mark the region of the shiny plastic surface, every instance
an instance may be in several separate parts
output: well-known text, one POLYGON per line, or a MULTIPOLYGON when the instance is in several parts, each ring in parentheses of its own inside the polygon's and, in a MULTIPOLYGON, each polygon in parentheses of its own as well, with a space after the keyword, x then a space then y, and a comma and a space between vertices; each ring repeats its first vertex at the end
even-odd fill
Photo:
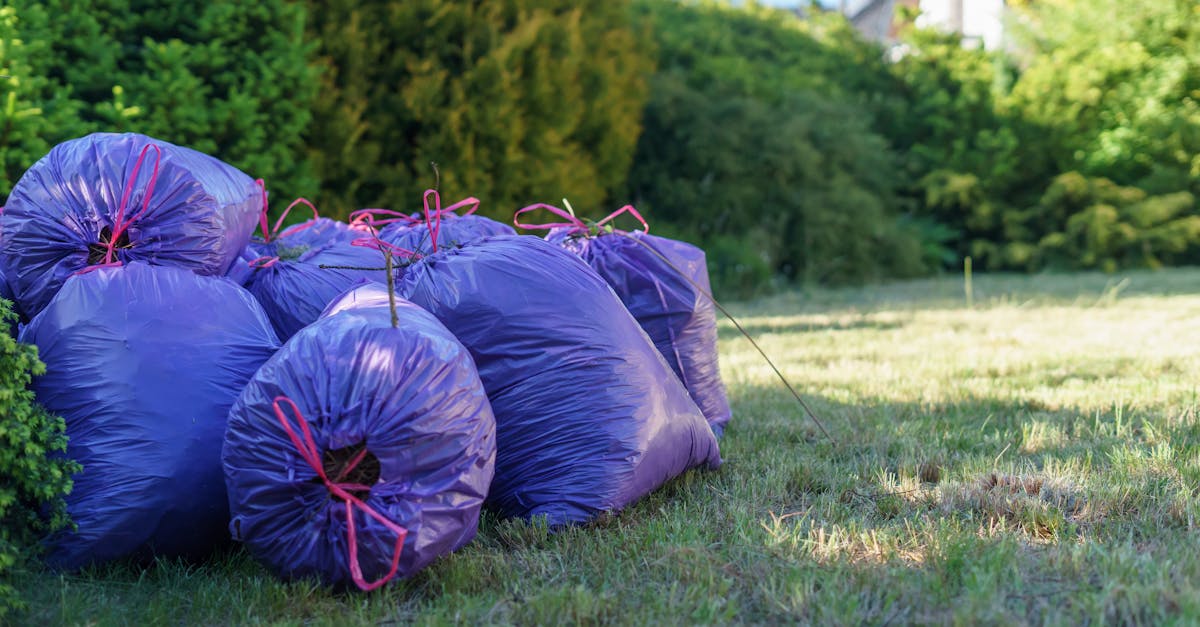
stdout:
POLYGON ((330 302, 356 284, 365 281, 386 281, 383 256, 378 250, 352 245, 351 241, 364 236, 342 223, 324 218, 318 218, 285 231, 283 236, 268 243, 251 242, 229 275, 236 280, 241 275, 244 286, 259 300, 280 337, 285 341, 302 328, 316 320, 330 302), (264 267, 251 267, 250 262, 264 258, 278 258, 264 267))
POLYGON ((248 242, 261 209, 262 191, 248 175, 210 156, 138 134, 97 133, 59 144, 27 170, 12 190, 0 222, 0 269, 7 275, 22 314, 28 319, 42 309, 71 275, 95 263, 89 248, 99 245, 107 229, 112 231, 122 197, 145 145, 153 144, 161 150, 157 177, 152 175, 156 154, 152 150, 133 182, 125 216, 130 217, 141 211, 150 180, 154 179, 153 192, 145 214, 132 222, 126 233, 129 241, 116 247, 116 258, 125 263, 136 260, 186 268, 203 275, 224 275, 248 242))
POLYGON ((698 405, 716 434, 720 436, 732 415, 718 363, 716 310, 709 296, 711 290, 704 251, 687 243, 637 232, 627 233, 606 233, 595 236, 571 236, 566 229, 557 229, 548 235, 547 240, 558 244, 578 255, 608 282, 657 347, 698 405))
MULTIPOLYGON (((256 374, 232 410, 223 453, 232 516, 231 531, 261 561, 280 576, 288 579, 313 575, 334 586, 349 585, 347 522, 344 501, 333 498, 314 470, 303 459, 273 411, 273 400, 282 395, 291 399, 306 418, 321 454, 362 445, 380 462, 378 480, 363 499, 373 509, 408 531, 398 573, 406 577, 471 540, 476 534, 480 510, 493 476, 496 448, 494 416, 468 351, 433 316, 409 303, 398 301, 399 328, 392 328, 385 288, 371 284, 355 289, 334 303, 320 319, 299 332, 256 374)), ((377 579, 388 571, 396 534, 356 509, 357 554, 365 579, 377 579)))
POLYGON ((550 525, 587 522, 602 513, 621 509, 692 467, 718 467, 720 460, 717 442, 703 415, 643 331, 603 279, 575 255, 533 236, 495 236, 425 257, 408 268, 397 288, 400 294, 434 314, 471 352, 496 416, 498 449, 496 475, 488 500, 506 516, 544 517, 550 525))
POLYGON ((32 383, 39 403, 65 419, 69 456, 83 465, 67 498, 68 510, 79 531, 63 532, 50 539, 47 560, 54 567, 70 569, 121 558, 148 559, 151 555, 201 557, 227 541, 228 510, 220 454, 228 411, 252 374, 278 349, 278 341, 263 311, 248 292, 223 278, 199 276, 185 269, 136 262, 69 278, 52 302, 20 332, 22 342, 36 344, 48 371, 32 383))

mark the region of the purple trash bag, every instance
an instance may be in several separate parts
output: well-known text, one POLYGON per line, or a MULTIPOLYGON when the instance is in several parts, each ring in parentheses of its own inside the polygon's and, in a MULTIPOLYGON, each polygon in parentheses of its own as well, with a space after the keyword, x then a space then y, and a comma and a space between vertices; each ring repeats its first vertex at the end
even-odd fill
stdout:
MULTIPOLYGON (((248 282, 253 270, 249 264, 259 259, 274 257, 279 244, 279 240, 291 238, 303 231, 303 238, 296 241, 300 247, 309 248, 314 246, 336 243, 348 243, 370 235, 370 229, 364 224, 348 224, 337 220, 320 217, 315 207, 307 199, 299 198, 293 201, 279 217, 272 229, 269 224, 267 214, 268 208, 264 185, 264 193, 260 221, 263 235, 253 237, 240 254, 228 272, 227 277, 244 286, 248 282), (312 209, 314 216, 310 220, 282 229, 283 223, 293 208, 301 203, 312 209)), ((282 246, 286 249, 297 247, 285 241, 282 246)))
POLYGON ((32 383, 38 402, 65 420, 69 456, 83 466, 66 501, 77 530, 59 532, 48 540, 47 562, 53 567, 70 570, 121 558, 146 560, 153 556, 200 558, 227 542, 228 510, 220 452, 229 410, 251 376, 280 346, 262 309, 248 292, 223 278, 200 276, 186 269, 134 262, 69 278, 49 305, 21 330, 21 342, 36 344, 47 371, 32 383))
POLYGON ((418 259, 407 268, 396 289, 401 295, 434 314, 471 352, 496 416, 498 449, 496 473, 488 499, 504 516, 544 517, 551 526, 588 521, 603 513, 620 510, 692 467, 716 468, 720 463, 718 444, 706 420, 670 368, 607 284, 577 257, 539 238, 523 236, 493 236, 418 259))
POLYGON ((537 204, 518 211, 516 217, 525 212, 544 209, 564 218, 566 222, 544 225, 521 225, 526 228, 552 228, 546 239, 578 255, 605 279, 651 339, 703 412, 715 434, 720 438, 731 417, 731 409, 719 370, 717 320, 704 251, 684 242, 650 235, 643 231, 626 232, 609 229, 606 225, 618 216, 627 212, 645 222, 632 206, 626 206, 601 221, 593 228, 575 216, 549 205, 537 204))
POLYGON ((353 245, 353 241, 365 235, 344 223, 319 217, 313 207, 314 218, 279 232, 279 228, 293 206, 302 203, 312 206, 307 200, 297 199, 282 214, 275 226, 275 234, 249 244, 229 274, 230 278, 244 285, 261 303, 281 339, 285 341, 302 328, 316 320, 328 304, 353 286, 364 281, 385 281, 384 260, 381 254, 376 250, 353 245))
POLYGON ((366 217, 370 225, 383 227, 378 236, 386 243, 404 250, 423 253, 434 252, 439 249, 464 244, 483 237, 494 235, 516 235, 515 230, 510 226, 483 216, 474 215, 481 201, 473 197, 462 200, 446 208, 441 207, 440 195, 436 191, 428 190, 424 196, 424 212, 407 215, 397 212, 378 210, 365 210, 355 213, 355 217, 360 216, 366 217), (466 209, 461 215, 457 212, 466 209), (432 198, 433 206, 429 206, 432 198))
POLYGON ((398 326, 393 328, 386 287, 368 283, 334 302, 321 318, 296 334, 252 379, 231 411, 223 453, 234 536, 274 573, 286 579, 316 576, 328 585, 370 590, 398 575, 406 577, 469 542, 476 534, 480 511, 493 476, 496 447, 494 416, 468 351, 438 320, 414 305, 397 299, 398 326))
POLYGON ((28 319, 44 308, 68 277, 88 267, 120 264, 138 260, 152 264, 183 267, 203 275, 223 276, 248 242, 259 213, 262 192, 253 179, 229 165, 201 153, 138 134, 97 133, 59 144, 25 172, 10 194, 5 212, 0 218, 0 268, 7 276, 22 314, 28 319))

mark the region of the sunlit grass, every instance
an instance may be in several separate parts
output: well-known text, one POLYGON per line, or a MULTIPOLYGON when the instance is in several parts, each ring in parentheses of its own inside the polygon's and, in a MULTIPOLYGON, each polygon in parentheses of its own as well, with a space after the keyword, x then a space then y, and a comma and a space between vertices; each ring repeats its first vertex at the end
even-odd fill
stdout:
POLYGON ((258 623, 643 623, 812 622, 836 624, 1166 622, 1200 622, 1200 424, 1196 417, 1200 376, 1200 270, 1150 273, 974 278, 974 308, 968 308, 960 279, 948 278, 857 289, 799 291, 733 308, 809 401, 835 440, 830 441, 801 413, 764 363, 727 323, 722 328, 722 367, 737 414, 722 443, 726 464, 719 472, 689 474, 611 520, 557 534, 527 524, 486 517, 477 541, 414 578, 375 595, 334 594, 308 583, 279 584, 238 550, 201 565, 165 563, 144 571, 122 565, 74 576, 23 571, 16 582, 32 608, 17 619, 33 624, 258 623))

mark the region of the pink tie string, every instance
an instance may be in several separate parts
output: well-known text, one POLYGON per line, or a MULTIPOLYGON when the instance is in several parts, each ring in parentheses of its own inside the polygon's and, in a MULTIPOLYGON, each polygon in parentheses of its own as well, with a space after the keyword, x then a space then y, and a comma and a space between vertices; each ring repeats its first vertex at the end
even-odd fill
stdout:
POLYGON ((262 178, 255 181, 262 190, 262 206, 260 216, 260 225, 265 243, 269 243, 273 240, 288 236, 312 227, 320 216, 318 211, 312 202, 302 197, 296 199, 285 208, 275 223, 273 228, 268 229, 268 196, 262 178), (291 210, 300 204, 306 205, 313 212, 313 219, 290 227, 281 233, 280 229, 291 210))
POLYGON ((395 577, 408 531, 384 516, 351 493, 353 491, 370 491, 371 486, 344 482, 345 477, 364 459, 367 452, 365 446, 336 477, 330 479, 327 475, 309 425, 297 405, 286 396, 278 396, 272 401, 275 415, 303 460, 315 471, 331 494, 344 501, 348 541, 348 563, 352 579, 357 587, 364 592, 379 588, 395 577), (353 513, 355 506, 397 535, 389 572, 381 578, 373 582, 367 582, 363 576, 358 557, 357 531, 353 513), (280 404, 286 404, 294 414, 300 427, 301 434, 297 435, 280 404))
MULTIPOLYGON (((268 228, 268 195, 262 179, 256 179, 256 183, 262 191, 262 207, 260 215, 260 225, 262 230, 264 243, 266 243, 293 235, 315 225, 319 214, 314 204, 305 198, 298 198, 288 205, 277 220, 273 228, 268 228), (305 204, 312 212, 314 216, 311 220, 292 226, 282 232, 280 230, 284 221, 292 209, 300 204, 305 204)), ((275 265, 280 259, 276 256, 263 256, 248 262, 248 266, 253 269, 264 269, 275 265)))
POLYGON ((132 224, 143 217, 148 211, 152 198, 154 189, 159 173, 161 158, 161 150, 155 144, 147 144, 142 150, 134 164, 130 176, 125 185, 117 211, 114 217, 112 229, 108 241, 104 242, 105 250, 105 256, 101 263, 85 268, 75 274, 85 274, 101 268, 122 266, 122 262, 116 257, 116 247, 118 242, 132 224), (139 173, 147 154, 152 148, 156 153, 152 172, 143 195, 142 209, 133 215, 126 218, 126 213, 132 193, 136 185, 139 173))
MULTIPOLYGON (((419 218, 394 210, 379 208, 367 208, 353 211, 349 217, 351 226, 365 231, 367 227, 380 227, 399 222, 409 226, 414 226, 420 224, 427 224, 429 218, 423 213, 423 217, 419 218)), ((469 207, 462 215, 470 215, 477 211, 481 201, 474 197, 470 197, 459 201, 448 207, 437 209, 434 213, 440 218, 449 214, 454 214, 465 207, 469 207)))
POLYGON ((268 193, 265 187, 265 183, 264 179, 260 178, 255 180, 255 184, 260 188, 261 194, 260 225, 264 237, 264 241, 269 242, 268 211, 268 193))
POLYGON ((432 244, 432 250, 436 253, 438 249, 438 236, 440 231, 440 227, 442 212, 440 196, 438 190, 428 189, 423 193, 423 208, 425 219, 425 224, 430 232, 432 244), (430 202, 431 196, 434 202, 434 207, 431 211, 430 202))
POLYGON ((446 207, 442 207, 439 191, 428 189, 423 196, 423 209, 420 218, 392 210, 375 208, 357 210, 350 214, 351 226, 359 230, 368 230, 399 222, 409 226, 424 224, 429 228, 433 245, 433 251, 437 252, 437 241, 442 218, 449 215, 459 215, 455 212, 465 209, 463 216, 470 215, 479 209, 481 201, 473 197, 466 198, 446 207))
POLYGON ((296 199, 285 209, 276 222, 273 228, 273 233, 272 237, 275 239, 284 238, 309 228, 315 225, 320 216, 315 206, 310 201, 302 197, 296 199), (280 229, 284 221, 292 209, 300 204, 304 204, 312 211, 313 217, 311 220, 298 224, 292 226, 280 233, 280 229))
POLYGON ((352 241, 350 245, 369 248, 389 253, 397 257, 409 259, 418 259, 422 257, 420 253, 392 244, 381 239, 376 236, 359 238, 352 241))
POLYGON ((419 224, 421 221, 407 214, 392 210, 379 208, 368 208, 354 211, 349 216, 351 225, 358 228, 371 227, 382 227, 397 222, 401 222, 407 225, 419 224))
POLYGON ((549 230, 557 228, 566 228, 571 235, 582 234, 598 235, 609 227, 609 223, 624 214, 629 214, 635 218, 641 223, 643 232, 648 234, 649 228, 648 223, 632 205, 625 205, 597 222, 586 221, 558 207, 543 203, 537 203, 525 207, 515 212, 513 220, 514 225, 520 228, 528 230, 549 230), (522 215, 539 210, 543 210, 563 218, 565 222, 553 222, 530 224, 519 221, 522 215))

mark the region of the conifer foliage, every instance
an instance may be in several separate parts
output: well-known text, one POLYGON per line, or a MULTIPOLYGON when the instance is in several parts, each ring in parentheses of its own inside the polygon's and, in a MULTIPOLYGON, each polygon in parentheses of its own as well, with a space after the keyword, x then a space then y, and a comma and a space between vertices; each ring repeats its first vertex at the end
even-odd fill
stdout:
POLYGON ((637 138, 651 64, 631 19, 627 0, 507 0, 496 2, 465 2, 449 0, 395 0, 391 1, 313 0, 309 2, 309 39, 321 42, 317 57, 325 72, 307 142, 323 187, 319 207, 341 215, 356 208, 378 205, 403 210, 433 182, 430 160, 440 165, 442 188, 450 197, 471 195, 487 200, 480 212, 508 219, 519 204, 566 196, 580 206, 602 206, 610 193, 623 187, 637 138))
POLYGON ((7 333, 8 325, 16 319, 9 301, 0 299, 0 623, 11 609, 21 606, 21 602, 3 576, 23 562, 35 549, 37 539, 46 533, 69 525, 64 498, 72 487, 71 475, 79 470, 79 466, 63 457, 67 442, 63 420, 48 413, 34 402, 34 394, 29 388, 31 378, 44 373, 45 365, 38 360, 36 347, 20 344, 7 333))
POLYGON ((167 0, 13 0, 0 10, 0 72, 13 78, 0 80, 0 202, 22 172, 56 143, 95 131, 136 131, 209 153, 265 180, 282 195, 299 194, 316 185, 300 142, 311 117, 311 102, 317 88, 317 69, 308 62, 312 46, 304 40, 304 8, 286 0, 208 0, 198 4, 167 0))

